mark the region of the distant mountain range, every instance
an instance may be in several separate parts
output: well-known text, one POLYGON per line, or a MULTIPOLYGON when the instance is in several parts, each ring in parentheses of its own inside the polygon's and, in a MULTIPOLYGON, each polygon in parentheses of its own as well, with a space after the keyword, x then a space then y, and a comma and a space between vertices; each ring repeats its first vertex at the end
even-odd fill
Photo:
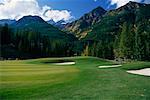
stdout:
POLYGON ((59 29, 63 29, 66 23, 64 20, 59 20, 61 21, 56 22, 52 20, 48 20, 50 21, 47 21, 47 23, 59 28, 59 29))
POLYGON ((1 19, 3 20, 0 20, 0 25, 8 24, 9 25, 17 21, 15 20, 5 19, 1 19))
MULTIPOLYGON (((67 23, 63 20, 59 20, 61 21, 56 22, 52 20, 48 20, 50 21, 46 21, 47 23, 52 25, 60 29, 64 28, 64 25, 67 23)), ((10 25, 18 21, 14 20, 8 19, 3 19, 1 20, 0 21, 0 25, 2 25, 6 24, 10 25)), ((30 16, 30 20, 37 20, 34 16, 32 19, 32 16, 30 16)))

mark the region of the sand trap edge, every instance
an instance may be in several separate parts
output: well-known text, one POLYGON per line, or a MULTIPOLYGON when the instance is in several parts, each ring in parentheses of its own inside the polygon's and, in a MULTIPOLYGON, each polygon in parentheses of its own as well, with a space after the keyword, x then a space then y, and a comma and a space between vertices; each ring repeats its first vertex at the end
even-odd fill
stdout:
POLYGON ((108 65, 104 66, 98 66, 98 68, 115 68, 123 66, 121 65, 108 65))
POLYGON ((55 65, 75 65, 77 63, 73 62, 65 62, 61 63, 52 63, 55 65))
POLYGON ((143 68, 145 69, 135 70, 130 70, 126 72, 128 73, 138 75, 146 76, 150 76, 150 68, 143 68))

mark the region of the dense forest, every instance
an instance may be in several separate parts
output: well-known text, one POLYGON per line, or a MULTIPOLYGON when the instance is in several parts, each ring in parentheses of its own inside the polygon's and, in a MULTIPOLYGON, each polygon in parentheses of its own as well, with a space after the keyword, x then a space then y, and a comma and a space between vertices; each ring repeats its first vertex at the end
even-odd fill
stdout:
POLYGON ((64 39, 65 40, 54 38, 55 39, 51 39, 49 36, 43 35, 41 33, 29 30, 21 30, 15 31, 6 24, 4 26, 0 26, 0 36, 1 41, 0 45, 1 51, 1 57, 8 58, 23 58, 21 59, 30 58, 45 57, 66 56, 70 56, 74 54, 72 50, 72 46, 73 42, 71 41, 67 41, 64 39))

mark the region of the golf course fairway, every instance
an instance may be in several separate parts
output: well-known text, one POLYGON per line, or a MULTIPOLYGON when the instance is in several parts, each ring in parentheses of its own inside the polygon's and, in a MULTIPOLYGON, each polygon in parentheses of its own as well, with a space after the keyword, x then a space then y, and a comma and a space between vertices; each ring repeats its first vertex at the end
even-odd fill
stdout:
POLYGON ((107 68, 101 69, 97 66, 112 65, 115 63, 92 57, 67 57, 65 58, 43 58, 39 59, 6 61, 0 61, 0 100, 150 100, 150 77, 146 76, 130 74, 125 71, 130 70, 146 68, 150 68, 150 62, 135 62, 124 64, 120 67, 114 68, 107 68), (58 60, 71 61, 76 63, 72 65, 56 65, 52 63, 58 60))

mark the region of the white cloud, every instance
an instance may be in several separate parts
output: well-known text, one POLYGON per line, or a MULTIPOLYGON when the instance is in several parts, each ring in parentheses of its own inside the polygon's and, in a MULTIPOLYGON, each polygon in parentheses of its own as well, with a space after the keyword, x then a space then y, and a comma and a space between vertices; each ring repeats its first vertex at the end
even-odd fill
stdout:
MULTIPOLYGON (((112 5, 116 4, 117 6, 117 8, 122 6, 129 2, 129 1, 142 2, 143 0, 108 0, 111 2, 111 6, 112 5)), ((145 3, 150 3, 150 0, 144 0, 144 4, 145 3)), ((99 0, 94 0, 95 2, 99 0)))
POLYGON ((130 1, 141 2, 143 0, 110 0, 112 5, 115 4, 117 5, 117 8, 124 5, 130 1))
POLYGON ((66 10, 54 10, 50 7, 46 5, 42 7, 41 8, 36 0, 0 0, 1 5, 0 6, 0 19, 17 19, 17 20, 24 16, 29 15, 36 15, 41 17, 45 20, 49 20, 53 19, 56 22, 60 20, 64 20, 67 21, 71 19, 72 18, 74 17, 71 16, 71 12, 70 12, 66 10))
POLYGON ((66 10, 58 11, 60 10, 49 10, 45 13, 45 17, 52 19, 56 22, 60 20, 65 20, 65 21, 72 18, 72 16, 70 16, 70 12, 69 12, 66 10))

